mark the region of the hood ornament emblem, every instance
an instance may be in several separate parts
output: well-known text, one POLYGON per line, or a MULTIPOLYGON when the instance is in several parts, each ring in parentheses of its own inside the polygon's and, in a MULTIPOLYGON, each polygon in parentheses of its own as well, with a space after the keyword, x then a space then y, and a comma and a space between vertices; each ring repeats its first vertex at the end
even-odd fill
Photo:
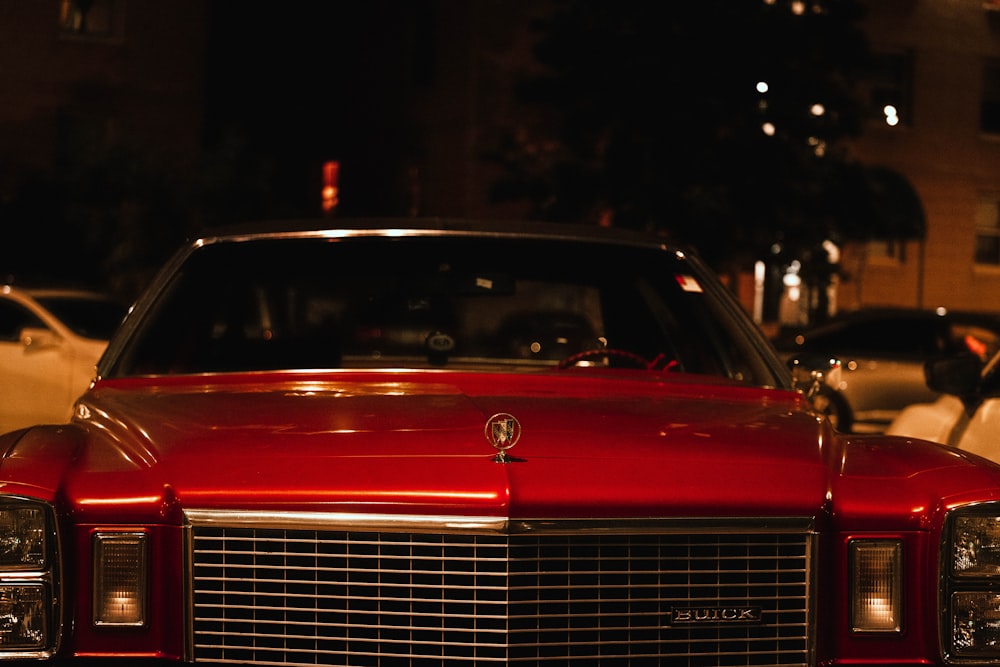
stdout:
POLYGON ((498 452, 492 461, 499 463, 507 463, 514 460, 507 455, 507 451, 515 445, 521 436, 521 426, 518 420, 509 413, 498 413, 488 419, 485 428, 485 437, 498 452))

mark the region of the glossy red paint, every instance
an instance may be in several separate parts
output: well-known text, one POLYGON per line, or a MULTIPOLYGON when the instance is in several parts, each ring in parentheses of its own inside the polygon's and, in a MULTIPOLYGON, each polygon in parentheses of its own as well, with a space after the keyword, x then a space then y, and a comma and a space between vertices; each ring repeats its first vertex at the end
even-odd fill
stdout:
POLYGON ((433 372, 358 376, 333 372, 322 376, 298 377, 191 378, 161 385, 129 386, 129 381, 100 383, 81 404, 91 417, 77 421, 75 437, 86 440, 65 480, 68 499, 84 517, 101 517, 102 508, 154 507, 164 485, 170 485, 182 506, 409 511, 516 517, 642 516, 668 508, 683 514, 713 515, 738 505, 744 515, 772 512, 778 507, 791 514, 812 515, 823 505, 829 467, 821 447, 823 428, 815 419, 796 411, 800 399, 795 394, 716 384, 696 385, 635 373, 574 383, 572 391, 558 374, 482 376, 433 372), (507 466, 491 461, 496 452, 482 433, 487 419, 496 412, 510 412, 521 422, 522 436, 507 466))
POLYGON ((411 512, 535 518, 671 515, 810 516, 830 512, 838 523, 861 529, 891 523, 902 529, 922 529, 940 509, 935 498, 974 494, 994 498, 1000 483, 996 468, 971 463, 968 457, 934 446, 867 439, 846 440, 803 411, 799 394, 718 383, 689 383, 684 376, 651 377, 641 372, 569 382, 558 373, 532 375, 474 374, 427 372, 283 374, 173 378, 163 382, 123 380, 100 382, 81 404, 89 417, 44 436, 34 433, 11 450, 2 472, 21 483, 35 475, 40 486, 64 484, 63 499, 83 521, 100 521, 102 516, 166 521, 180 507, 411 512), (522 436, 507 465, 493 463, 494 450, 482 432, 487 418, 498 412, 510 412, 521 421, 522 436))
MULTIPOLYGON (((331 372, 127 380, 100 382, 81 403, 87 417, 67 426, 34 431, 9 448, 2 470, 5 479, 29 480, 52 493, 62 483, 61 502, 78 524, 66 533, 79 543, 70 549, 87 554, 91 532, 141 525, 151 536, 155 604, 148 627, 111 632, 82 623, 70 646, 81 656, 121 655, 179 657, 183 601, 179 562, 182 552, 180 511, 183 507, 457 514, 519 518, 678 516, 815 516, 819 529, 841 536, 830 545, 841 557, 821 551, 832 567, 819 583, 836 603, 818 611, 819 627, 831 627, 848 613, 846 551, 850 538, 879 536, 890 526, 906 542, 908 591, 920 587, 920 572, 934 562, 938 535, 931 529, 945 508, 936 499, 1000 499, 1000 469, 937 446, 880 438, 846 438, 804 411, 799 394, 719 383, 689 383, 691 378, 629 373, 568 383, 560 373, 517 376, 430 372, 370 374, 331 372), (497 464, 482 429, 489 416, 499 411, 513 413, 521 422, 522 436, 508 464, 497 464)), ((934 610, 916 599, 908 606, 907 631, 901 636, 861 636, 845 632, 829 638, 835 655, 868 663, 875 657, 916 664, 936 639, 934 610)), ((73 577, 84 585, 89 579, 90 560, 80 558, 73 577)), ((73 612, 78 619, 89 616, 89 597, 83 589, 73 612)))

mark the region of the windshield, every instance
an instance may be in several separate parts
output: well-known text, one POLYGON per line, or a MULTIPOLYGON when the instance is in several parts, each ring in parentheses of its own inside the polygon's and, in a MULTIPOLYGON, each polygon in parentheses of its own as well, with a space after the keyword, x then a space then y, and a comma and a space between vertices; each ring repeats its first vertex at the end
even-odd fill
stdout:
POLYGON ((74 333, 80 336, 97 340, 109 340, 125 316, 127 308, 114 300, 95 297, 67 296, 37 296, 36 301, 74 333))
POLYGON ((288 369, 433 368, 519 371, 526 372, 581 366, 700 373, 768 386, 782 383, 753 329, 688 260, 676 254, 635 247, 520 238, 426 237, 376 237, 337 239, 267 239, 209 244, 194 251, 165 287, 112 364, 106 377, 288 369))

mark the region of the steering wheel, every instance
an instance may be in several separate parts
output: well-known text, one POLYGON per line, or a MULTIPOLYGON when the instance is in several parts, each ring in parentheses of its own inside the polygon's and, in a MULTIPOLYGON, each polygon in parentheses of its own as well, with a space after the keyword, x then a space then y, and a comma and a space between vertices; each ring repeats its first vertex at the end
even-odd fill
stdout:
POLYGON ((589 359, 604 357, 614 357, 628 361, 640 368, 649 369, 660 360, 651 362, 642 356, 630 351, 616 348, 593 348, 578 352, 567 357, 560 361, 557 367, 560 369, 564 369, 574 365, 579 362, 589 359))

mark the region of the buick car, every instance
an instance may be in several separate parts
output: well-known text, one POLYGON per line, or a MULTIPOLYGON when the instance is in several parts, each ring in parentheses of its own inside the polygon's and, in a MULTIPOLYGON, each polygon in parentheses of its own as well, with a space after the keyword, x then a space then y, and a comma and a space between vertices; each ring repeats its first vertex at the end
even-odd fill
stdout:
POLYGON ((332 220, 272 222, 208 231, 181 247, 126 315, 68 423, 43 424, 0 435, 0 660, 103 665, 235 664, 240 665, 956 665, 1000 663, 1000 467, 966 452, 912 439, 841 434, 822 415, 737 300, 695 253, 656 237, 590 226, 421 220, 332 220))

